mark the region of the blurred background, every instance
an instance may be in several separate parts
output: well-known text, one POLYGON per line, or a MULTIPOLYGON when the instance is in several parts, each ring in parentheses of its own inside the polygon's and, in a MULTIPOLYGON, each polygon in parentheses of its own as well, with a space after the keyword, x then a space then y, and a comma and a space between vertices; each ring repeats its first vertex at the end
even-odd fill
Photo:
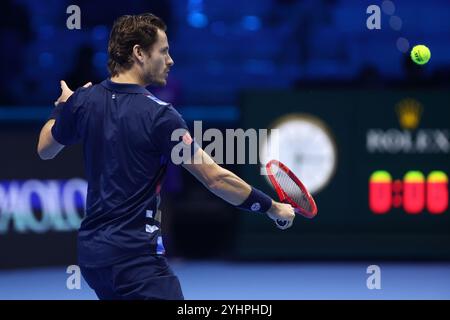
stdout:
MULTIPOLYGON (((76 264, 76 231, 83 216, 86 187, 80 146, 65 149, 54 161, 40 161, 36 152, 38 134, 60 92, 59 80, 64 79, 72 89, 91 81, 96 84, 107 77, 107 44, 112 23, 119 15, 153 12, 167 23, 171 55, 175 63, 165 88, 149 88, 158 98, 173 103, 193 130, 195 121, 202 121, 203 129, 278 129, 281 139, 280 160, 293 169, 312 192, 319 209, 318 216, 311 220, 298 216, 293 227, 286 231, 277 230, 269 219, 239 211, 211 194, 182 168, 171 166, 166 179, 163 197, 163 220, 167 253, 180 277, 187 299, 316 299, 450 298, 450 219, 448 205, 448 178, 450 166, 450 3, 446 0, 357 1, 345 0, 248 0, 239 2, 214 0, 131 0, 112 4, 105 0, 52 1, 8 0, 2 2, 0 104, 0 299, 95 299, 85 283, 79 291, 66 290, 67 266, 76 264), (378 292, 366 288, 367 266, 374 264, 386 269, 386 287, 378 292), (410 60, 410 50, 419 43, 431 49, 431 61, 421 67, 410 60), (66 10, 71 4, 80 7, 81 28, 69 29, 66 22, 74 12, 66 10), (370 29, 376 18, 378 12, 379 28, 370 29), (279 281, 279 274, 289 275, 279 281)), ((274 197, 275 193, 260 172, 260 164, 235 165, 225 164, 227 168, 274 197)), ((260 153, 269 147, 260 142, 260 153)))

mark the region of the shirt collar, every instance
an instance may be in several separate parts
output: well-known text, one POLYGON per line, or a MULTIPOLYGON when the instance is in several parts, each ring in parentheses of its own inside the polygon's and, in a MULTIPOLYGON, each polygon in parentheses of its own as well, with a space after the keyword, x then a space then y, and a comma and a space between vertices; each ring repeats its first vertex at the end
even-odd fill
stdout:
POLYGON ((113 82, 109 79, 103 80, 100 84, 109 90, 120 93, 139 94, 144 94, 149 95, 150 93, 149 91, 145 89, 145 87, 135 84, 119 83, 113 82))

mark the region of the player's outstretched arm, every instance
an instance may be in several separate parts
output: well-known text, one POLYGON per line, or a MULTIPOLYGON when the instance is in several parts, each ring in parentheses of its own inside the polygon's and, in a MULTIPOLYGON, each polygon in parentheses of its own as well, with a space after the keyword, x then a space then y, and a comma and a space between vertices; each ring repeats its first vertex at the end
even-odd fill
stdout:
MULTIPOLYGON (((263 211, 273 220, 283 220, 288 222, 284 226, 276 225, 283 230, 289 228, 292 224, 295 214, 292 206, 274 201, 263 194, 258 190, 256 190, 232 172, 223 168, 213 161, 208 154, 199 148, 196 152, 192 164, 183 164, 183 166, 201 182, 205 187, 216 195, 229 203, 245 210, 248 202, 250 206, 254 201, 263 204, 268 201, 267 210, 263 211)), ((250 208, 254 211, 258 211, 257 208, 250 208)))

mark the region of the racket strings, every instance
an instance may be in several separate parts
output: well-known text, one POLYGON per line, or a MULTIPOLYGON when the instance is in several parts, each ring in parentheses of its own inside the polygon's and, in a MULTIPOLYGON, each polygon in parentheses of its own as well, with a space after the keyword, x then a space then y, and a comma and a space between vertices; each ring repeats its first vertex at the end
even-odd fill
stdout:
POLYGON ((302 208, 307 211, 311 211, 312 209, 311 205, 306 195, 293 179, 283 170, 276 166, 272 166, 272 172, 274 172, 275 179, 276 179, 280 186, 289 198, 290 198, 302 208))

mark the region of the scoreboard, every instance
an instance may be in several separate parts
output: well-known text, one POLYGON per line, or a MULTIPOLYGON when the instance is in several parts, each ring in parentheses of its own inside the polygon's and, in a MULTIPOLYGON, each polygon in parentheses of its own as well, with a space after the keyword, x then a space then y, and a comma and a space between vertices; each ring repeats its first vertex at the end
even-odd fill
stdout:
MULTIPOLYGON (((278 130, 279 147, 277 157, 294 171, 312 192, 318 206, 318 216, 310 221, 298 215, 292 228, 282 232, 275 228, 269 220, 249 215, 241 215, 236 252, 239 257, 304 258, 326 259, 330 258, 431 259, 450 259, 450 216, 448 202, 448 177, 450 170, 450 93, 443 91, 317 91, 302 92, 247 92, 242 96, 241 105, 243 112, 241 128, 266 128, 278 130)), ((275 197, 275 193, 259 173, 259 166, 247 166, 241 169, 244 178, 275 197)), ((261 158, 261 163, 272 157, 263 152, 261 158)))

